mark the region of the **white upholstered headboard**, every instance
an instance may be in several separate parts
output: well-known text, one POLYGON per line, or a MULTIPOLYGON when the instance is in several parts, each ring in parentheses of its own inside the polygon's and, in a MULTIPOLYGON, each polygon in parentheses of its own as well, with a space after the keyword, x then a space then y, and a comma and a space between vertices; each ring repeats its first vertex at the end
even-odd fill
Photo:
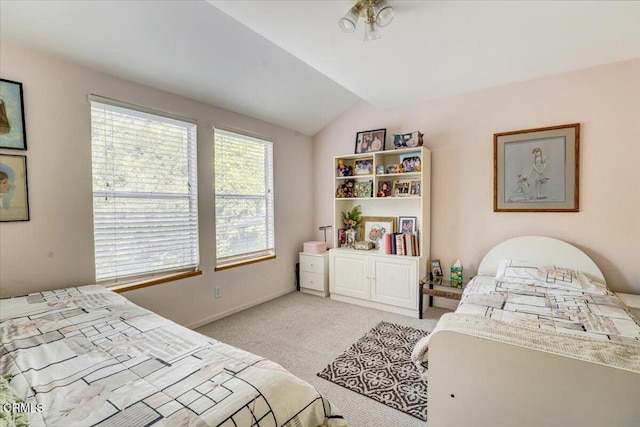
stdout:
POLYGON ((522 236, 507 240, 495 246, 483 258, 478 268, 478 275, 495 275, 500 259, 510 259, 548 265, 555 265, 579 270, 604 284, 605 280, 603 274, 597 266, 584 252, 572 245, 558 239, 541 236, 522 236))

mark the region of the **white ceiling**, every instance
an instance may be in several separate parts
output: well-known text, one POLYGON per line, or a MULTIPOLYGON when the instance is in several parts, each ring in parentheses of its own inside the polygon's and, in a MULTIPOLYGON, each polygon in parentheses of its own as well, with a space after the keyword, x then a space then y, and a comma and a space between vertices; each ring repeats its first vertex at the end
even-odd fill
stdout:
POLYGON ((302 1, 222 1, 216 0, 162 1, 0 1, 0 40, 56 55, 85 66, 193 98, 312 135, 361 98, 381 108, 396 107, 583 68, 640 57, 640 1, 389 1, 396 11, 394 21, 381 31, 383 39, 364 43, 362 21, 354 34, 341 33, 336 22, 352 4, 350 0, 302 1))

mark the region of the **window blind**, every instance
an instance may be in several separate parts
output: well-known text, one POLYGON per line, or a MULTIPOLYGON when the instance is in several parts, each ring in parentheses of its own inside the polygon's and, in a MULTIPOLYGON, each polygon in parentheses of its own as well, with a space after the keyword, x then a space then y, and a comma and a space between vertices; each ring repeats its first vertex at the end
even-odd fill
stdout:
POLYGON ((140 277, 194 269, 198 268, 197 176, 196 149, 196 125, 192 122, 150 112, 96 97, 91 97, 91 130, 93 173, 93 193, 96 278, 98 282, 120 282, 140 277))
POLYGON ((216 257, 218 266, 246 261, 275 254, 273 171, 273 143, 266 140, 221 129, 215 129, 215 163, 216 243, 216 257))

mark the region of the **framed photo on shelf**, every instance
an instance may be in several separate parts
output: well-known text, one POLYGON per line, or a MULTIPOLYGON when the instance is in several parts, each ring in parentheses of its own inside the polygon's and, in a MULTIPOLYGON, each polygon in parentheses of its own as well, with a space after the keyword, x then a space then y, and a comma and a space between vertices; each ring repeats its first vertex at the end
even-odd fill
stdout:
POLYGON ((22 150, 27 150, 26 139, 26 131, 24 109, 22 83, 3 79, 0 79, 0 148, 22 150))
POLYGON ((421 157, 414 154, 411 154, 402 156, 400 159, 404 172, 420 172, 422 168, 421 161, 421 157))
POLYGON ((418 131, 414 131, 406 134, 394 134, 394 149, 400 149, 410 147, 417 147, 423 145, 423 138, 424 134, 418 131))
POLYGON ((373 174, 373 159, 371 158, 369 159, 365 159, 355 160, 355 175, 369 175, 373 174))
POLYGON ((418 230, 416 225, 417 221, 417 217, 413 216, 400 216, 399 219, 399 226, 400 232, 413 234, 418 230))
POLYGON ((391 196, 391 188, 392 184, 391 181, 380 181, 379 180, 378 185, 377 197, 387 197, 391 196))
POLYGON ((26 156, 18 155, 0 155, 0 221, 4 222, 21 221, 28 221, 29 217, 27 175, 26 156))
POLYGON ((369 180, 370 181, 357 181, 355 184, 355 198, 368 198, 372 197, 373 181, 369 180))
POLYGON ((443 275, 441 264, 439 259, 433 259, 431 262, 431 272, 434 277, 440 277, 440 279, 443 275))
POLYGON ((409 195, 412 196, 420 196, 421 194, 421 181, 419 180, 413 180, 410 182, 410 186, 409 195))
POLYGON ((579 139, 580 123, 499 133, 494 134, 494 212, 579 212, 579 139))
POLYGON ((396 197, 402 197, 409 196, 410 188, 411 181, 407 180, 398 180, 393 182, 393 196, 396 197))
POLYGON ((396 217, 369 217, 363 216, 360 226, 360 239, 366 241, 373 241, 378 249, 380 245, 380 242, 385 234, 396 232, 396 217))
POLYGON ((385 145, 386 129, 379 129, 377 130, 372 130, 368 131, 358 132, 356 138, 355 153, 357 154, 380 151, 384 151, 385 145))

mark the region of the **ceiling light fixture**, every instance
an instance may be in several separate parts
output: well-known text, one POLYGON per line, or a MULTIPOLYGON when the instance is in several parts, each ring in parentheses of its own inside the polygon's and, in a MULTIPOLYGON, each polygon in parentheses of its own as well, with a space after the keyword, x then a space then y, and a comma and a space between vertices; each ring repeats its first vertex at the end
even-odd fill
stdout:
POLYGON ((354 4, 338 22, 339 27, 345 32, 349 33, 354 32, 360 15, 365 19, 365 34, 364 41, 376 40, 381 38, 378 28, 386 27, 393 19, 394 15, 394 9, 388 4, 387 0, 356 0, 354 4))

